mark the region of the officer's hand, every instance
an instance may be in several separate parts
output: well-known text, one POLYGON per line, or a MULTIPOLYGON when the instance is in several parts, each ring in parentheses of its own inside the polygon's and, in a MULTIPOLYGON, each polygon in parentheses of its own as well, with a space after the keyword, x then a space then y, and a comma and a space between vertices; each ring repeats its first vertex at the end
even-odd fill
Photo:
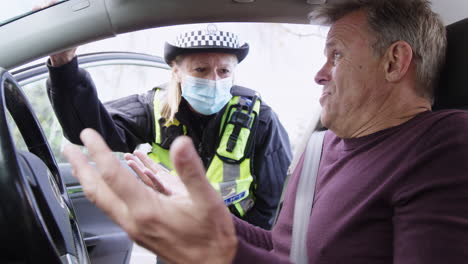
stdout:
POLYGON ((87 197, 107 214, 128 233, 131 238, 139 244, 171 263, 231 263, 237 247, 237 240, 231 216, 219 195, 207 181, 204 168, 190 139, 186 137, 181 137, 174 141, 171 148, 171 159, 181 180, 187 189, 188 195, 179 197, 175 199, 151 190, 133 176, 132 172, 123 167, 97 132, 91 129, 85 129, 81 134, 81 140, 88 149, 92 160, 96 161, 96 168, 89 165, 87 159, 77 146, 69 145, 63 151, 73 167, 73 173, 79 180, 87 197))
MULTIPOLYGON (((69 62, 75 57, 76 53, 76 47, 70 49, 54 54, 50 56, 51 65, 55 67, 58 67, 63 65, 69 62)), ((37 5, 33 6, 32 10, 34 11, 42 9, 50 6, 58 2, 57 0, 52 0, 42 5, 37 5)))
POLYGON ((58 2, 58 0, 52 0, 50 1, 49 1, 45 3, 41 4, 37 4, 32 7, 32 10, 35 11, 42 9, 43 9, 52 5, 58 2))
POLYGON ((57 67, 64 65, 70 62, 76 55, 76 51, 77 47, 75 47, 61 52, 50 55, 50 61, 52 66, 57 67))
POLYGON ((127 164, 129 165, 145 184, 157 191, 163 194, 170 196, 189 195, 183 183, 178 176, 172 175, 167 169, 156 163, 144 153, 140 151, 135 151, 133 154, 127 153, 124 156, 125 160, 127 160, 127 164))

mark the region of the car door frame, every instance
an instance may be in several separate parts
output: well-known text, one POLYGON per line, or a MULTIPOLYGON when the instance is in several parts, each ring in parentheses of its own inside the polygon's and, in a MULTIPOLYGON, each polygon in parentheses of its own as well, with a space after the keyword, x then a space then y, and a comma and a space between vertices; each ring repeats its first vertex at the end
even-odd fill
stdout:
MULTIPOLYGON (((89 257, 92 263, 103 264, 117 263, 128 264, 131 257, 133 242, 123 230, 113 222, 99 209, 86 198, 81 186, 76 178, 72 176, 71 167, 69 163, 58 163, 60 172, 77 215, 79 225, 85 241, 89 257)), ((93 67, 113 65, 128 65, 159 68, 160 69, 170 70, 170 68, 161 57, 142 53, 128 52, 97 52, 78 55, 78 62, 81 67, 86 69, 93 67)), ((12 74, 20 84, 22 86, 47 78, 48 74, 47 61, 29 66, 11 70, 12 74)), ((127 166, 125 162, 122 161, 123 166, 127 166)))

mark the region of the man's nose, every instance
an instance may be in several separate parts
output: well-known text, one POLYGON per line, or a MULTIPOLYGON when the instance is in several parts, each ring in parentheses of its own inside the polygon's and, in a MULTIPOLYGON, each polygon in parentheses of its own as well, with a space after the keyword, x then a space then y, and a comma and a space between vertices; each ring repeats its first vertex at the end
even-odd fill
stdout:
POLYGON ((331 78, 331 67, 328 67, 326 63, 317 73, 315 77, 315 82, 320 85, 325 85, 331 78))

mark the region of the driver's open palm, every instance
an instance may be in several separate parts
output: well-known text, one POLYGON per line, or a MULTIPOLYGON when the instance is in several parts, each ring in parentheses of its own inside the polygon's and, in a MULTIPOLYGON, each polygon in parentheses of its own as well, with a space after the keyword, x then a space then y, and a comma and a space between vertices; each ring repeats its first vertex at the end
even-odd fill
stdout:
POLYGON ((65 154, 73 167, 74 174, 79 180, 88 198, 106 213, 118 224, 129 233, 130 237, 139 244, 154 252, 171 263, 230 263, 235 253, 237 241, 231 216, 219 195, 211 186, 205 176, 205 170, 189 138, 181 137, 174 142, 171 148, 171 158, 176 170, 187 190, 188 194, 174 199, 169 196, 155 192, 136 179, 128 169, 122 167, 98 133, 91 129, 85 129, 81 135, 82 142, 88 147, 91 159, 95 161, 97 169, 89 165, 87 159, 76 146, 68 146, 65 150, 65 154))

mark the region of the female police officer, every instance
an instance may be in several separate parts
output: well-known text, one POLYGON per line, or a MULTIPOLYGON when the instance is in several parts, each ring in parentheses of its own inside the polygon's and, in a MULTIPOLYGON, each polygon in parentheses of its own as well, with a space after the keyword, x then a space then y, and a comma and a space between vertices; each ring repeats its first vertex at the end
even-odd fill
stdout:
POLYGON ((185 33, 178 36, 174 43, 165 43, 165 61, 172 67, 172 77, 169 83, 157 87, 142 95, 133 95, 106 103, 99 102, 93 81, 87 72, 79 67, 74 49, 50 56, 49 66, 50 77, 47 83, 49 97, 66 136, 72 143, 81 144, 79 134, 86 127, 94 128, 102 135, 113 151, 132 152, 140 143, 152 143, 152 151, 149 156, 172 171, 168 154, 168 150, 175 137, 186 134, 191 137, 205 166, 210 183, 218 190, 232 213, 255 225, 269 229, 272 223, 291 157, 289 140, 286 132, 271 108, 264 103, 255 91, 244 87, 233 85, 234 68, 248 55, 249 47, 247 43, 241 45, 236 34, 219 30, 211 25, 205 30, 199 30, 185 33))

